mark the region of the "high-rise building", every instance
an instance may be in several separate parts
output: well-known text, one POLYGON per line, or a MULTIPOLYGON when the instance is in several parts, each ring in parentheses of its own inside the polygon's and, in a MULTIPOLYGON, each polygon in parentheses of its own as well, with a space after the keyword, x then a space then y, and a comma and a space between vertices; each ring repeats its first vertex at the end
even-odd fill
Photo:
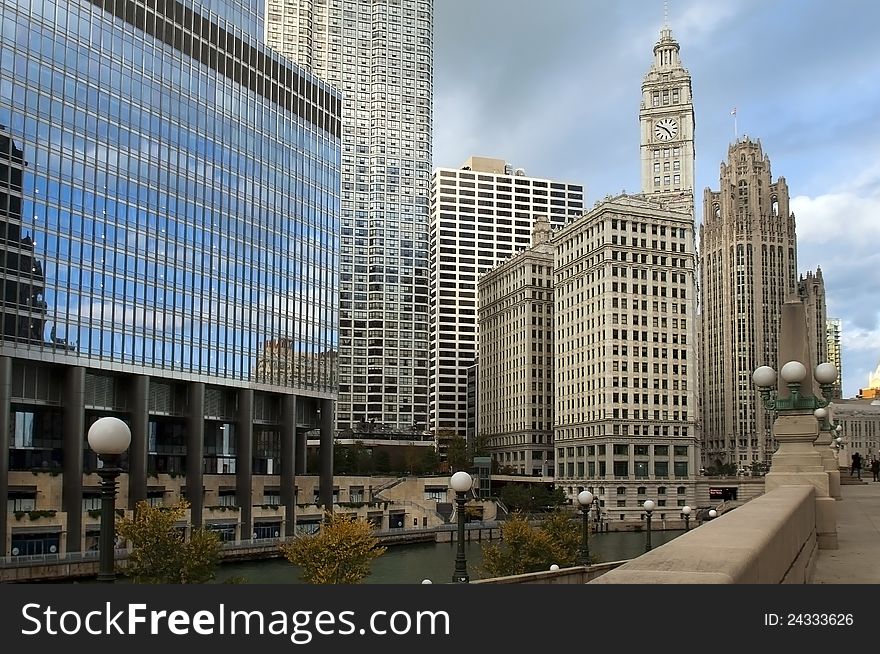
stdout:
POLYGON ((693 214, 694 206, 695 119, 690 74, 682 65, 679 53, 680 47, 668 25, 664 25, 654 49, 654 60, 642 83, 642 96, 639 116, 641 131, 641 172, 642 192, 648 199, 693 214))
POLYGON ((821 268, 817 268, 816 272, 810 271, 800 277, 797 284, 798 296, 804 305, 808 337, 813 366, 829 361, 826 327, 827 319, 826 300, 824 280, 821 268))
POLYGON ((191 503, 190 520, 234 539, 293 530, 294 474, 304 470, 306 431, 320 430, 323 450, 321 492, 325 504, 332 498, 332 412, 337 325, 341 94, 324 82, 262 45, 261 2, 185 0, 141 3, 71 0, 64 2, 2 2, 0 90, 0 250, 4 289, 0 362, 0 556, 82 551, 96 547, 100 499, 96 457, 83 438, 94 420, 111 414, 127 422, 133 435, 120 480, 119 506, 130 509, 141 499, 160 505, 185 497, 191 503), (15 521, 11 510, 36 511, 35 520, 15 521), (281 357, 284 365, 265 367, 265 357, 281 357), (269 495, 275 508, 256 511, 269 495))
POLYGON ((430 430, 436 434, 465 436, 467 421, 466 399, 467 369, 475 362, 478 347, 477 302, 477 277, 530 245, 533 225, 538 216, 547 216, 551 227, 560 227, 583 212, 584 187, 580 185, 527 176, 522 168, 514 168, 503 160, 484 157, 471 157, 459 168, 437 168, 432 175, 430 226, 431 278, 430 401, 430 430))
POLYGON ((695 258, 693 218, 689 212, 673 210, 639 197, 621 196, 602 203, 555 234, 554 318, 555 322, 555 417, 554 440, 557 484, 572 498, 585 487, 599 495, 609 519, 641 520, 641 505, 647 498, 656 501, 660 518, 678 516, 680 505, 693 505, 700 452, 695 399, 698 379, 695 331, 695 258))
POLYGON ((480 431, 497 470, 513 474, 543 475, 552 473, 553 445, 553 375, 554 365, 553 312, 554 247, 551 241, 551 227, 547 216, 541 216, 534 223, 533 245, 482 275, 479 281, 479 352, 480 370, 479 383, 480 431))
POLYGON ((410 439, 428 427, 429 311, 428 208, 431 159, 433 62, 433 0, 266 0, 266 43, 343 91, 342 120, 339 393, 336 409, 337 429, 344 435, 356 429, 366 437, 374 429, 384 437, 410 439))
POLYGON ((744 137, 729 147, 728 162, 721 164, 719 191, 704 191, 703 223, 700 229, 702 386, 703 451, 707 467, 721 464, 745 467, 755 462, 768 463, 775 447, 771 432, 772 417, 764 409, 752 380, 752 372, 760 365, 777 366, 777 345, 781 307, 787 299, 797 297, 797 269, 795 220, 789 209, 789 191, 784 178, 772 181, 769 158, 762 152, 761 144, 744 137))
POLYGON ((839 373, 838 379, 835 383, 832 393, 832 399, 838 399, 843 397, 843 375, 841 349, 841 343, 842 321, 839 319, 831 318, 826 320, 826 334, 827 360, 836 366, 839 373))

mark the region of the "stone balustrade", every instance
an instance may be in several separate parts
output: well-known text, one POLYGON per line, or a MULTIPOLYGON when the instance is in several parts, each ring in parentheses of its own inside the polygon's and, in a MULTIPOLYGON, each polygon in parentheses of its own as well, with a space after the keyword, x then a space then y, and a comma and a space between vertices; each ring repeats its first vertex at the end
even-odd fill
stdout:
POLYGON ((808 583, 817 555, 816 489, 811 485, 791 485, 778 487, 738 508, 704 524, 606 573, 589 583, 624 584, 755 584, 808 583))

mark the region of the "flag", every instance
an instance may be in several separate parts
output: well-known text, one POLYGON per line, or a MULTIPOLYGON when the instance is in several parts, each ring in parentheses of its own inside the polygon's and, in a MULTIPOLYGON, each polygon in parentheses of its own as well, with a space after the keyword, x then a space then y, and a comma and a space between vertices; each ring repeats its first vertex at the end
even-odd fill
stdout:
POLYGON ((736 116, 737 112, 737 110, 735 106, 731 111, 731 115, 736 116))

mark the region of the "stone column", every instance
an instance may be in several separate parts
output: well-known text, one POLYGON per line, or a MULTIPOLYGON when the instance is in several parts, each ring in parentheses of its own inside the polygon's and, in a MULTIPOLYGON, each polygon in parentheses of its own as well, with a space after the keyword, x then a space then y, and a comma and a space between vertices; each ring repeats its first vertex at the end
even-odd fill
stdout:
POLYGON ((293 423, 295 435, 295 454, 294 458, 295 464, 295 471, 296 475, 305 475, 307 471, 307 437, 305 431, 296 429, 296 414, 295 414, 293 423))
POLYGON ((84 411, 86 371, 84 367, 68 367, 63 397, 63 417, 62 436, 63 458, 62 508, 67 518, 66 552, 81 552, 82 534, 82 497, 83 451, 86 428, 84 411))
POLYGON ((812 412, 800 413, 787 412, 776 419, 773 426, 774 434, 779 446, 773 457, 770 471, 765 478, 765 491, 769 492, 778 487, 788 485, 812 485, 816 490, 816 518, 817 542, 820 549, 837 549, 836 510, 834 506, 835 499, 830 495, 829 478, 821 456, 813 444, 818 434, 818 424, 812 412))
POLYGON ((295 532, 295 506, 296 462, 296 415, 297 397, 293 395, 283 395, 282 401, 281 450, 281 468, 280 499, 285 511, 285 525, 284 536, 293 536, 295 532))
POLYGON ((132 376, 130 426, 132 438, 129 450, 128 491, 129 509, 134 509, 139 501, 147 500, 148 445, 149 435, 149 377, 145 375, 132 376))
POLYGON ((628 444, 628 479, 633 480, 636 478, 635 469, 634 444, 628 444))
MULTIPOLYGON (((815 488, 817 545, 822 549, 838 549, 835 501, 830 494, 830 481, 821 456, 814 445, 819 433, 819 424, 811 409, 799 410, 781 410, 773 426, 774 435, 779 445, 772 458, 771 468, 765 479, 765 488, 767 492, 784 485, 810 485, 815 488)), ((778 371, 789 361, 797 361, 803 364, 807 371, 807 375, 800 387, 801 398, 812 396, 813 386, 812 372, 813 368, 807 333, 805 310, 800 300, 786 302, 782 307, 778 356, 778 371)), ((790 397, 791 392, 780 374, 778 379, 777 398, 782 399, 790 397)))
POLYGON ((186 479, 187 499, 190 504, 191 516, 190 520, 193 528, 202 528, 203 520, 202 516, 204 500, 203 495, 204 420, 204 407, 205 385, 200 382, 193 382, 188 385, 187 436, 186 479))
POLYGON ((321 411, 320 428, 320 483, 319 488, 320 502, 326 511, 332 511, 333 505, 333 446, 334 442, 333 435, 333 400, 323 398, 320 402, 321 411))
POLYGON ((253 538, 253 522, 252 518, 253 510, 252 487, 253 455, 253 433, 254 395, 252 389, 239 389, 238 411, 236 429, 237 433, 236 438, 237 453, 236 458, 236 500, 239 506, 240 526, 240 540, 253 538))
MULTIPOLYGON (((834 436, 828 430, 820 430, 818 437, 814 443, 815 447, 821 456, 825 470, 829 477, 829 494, 836 500, 842 499, 840 487, 840 472, 837 458, 830 447, 834 436)), ((829 415, 831 412, 831 407, 829 406, 829 415)))
POLYGON ((11 445, 9 436, 11 431, 11 421, 12 359, 4 356, 0 358, 0 557, 8 556, 8 547, 7 538, 8 512, 7 510, 8 496, 9 450, 11 445))

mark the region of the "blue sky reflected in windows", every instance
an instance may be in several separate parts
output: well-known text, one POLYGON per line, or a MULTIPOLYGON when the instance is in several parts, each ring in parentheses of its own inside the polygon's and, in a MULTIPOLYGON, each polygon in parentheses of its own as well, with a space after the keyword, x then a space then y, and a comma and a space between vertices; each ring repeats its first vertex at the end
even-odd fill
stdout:
MULTIPOLYGON (((26 338, 22 328, 4 328, 4 347, 43 348, 46 352, 222 378, 259 381, 275 386, 331 390, 335 384, 338 312, 339 137, 322 98, 339 102, 328 86, 296 68, 289 104, 268 99, 277 89, 239 85, 231 59, 217 58, 213 69, 84 0, 0 0, 2 33, 0 84, 0 135, 21 153, 20 191, 0 178, 0 219, 14 271, 17 297, 1 309, 19 322, 37 323, 38 336, 26 338), (302 97, 317 98, 309 107, 302 97)), ((209 3, 214 12, 225 6, 233 18, 250 2, 209 3)))

